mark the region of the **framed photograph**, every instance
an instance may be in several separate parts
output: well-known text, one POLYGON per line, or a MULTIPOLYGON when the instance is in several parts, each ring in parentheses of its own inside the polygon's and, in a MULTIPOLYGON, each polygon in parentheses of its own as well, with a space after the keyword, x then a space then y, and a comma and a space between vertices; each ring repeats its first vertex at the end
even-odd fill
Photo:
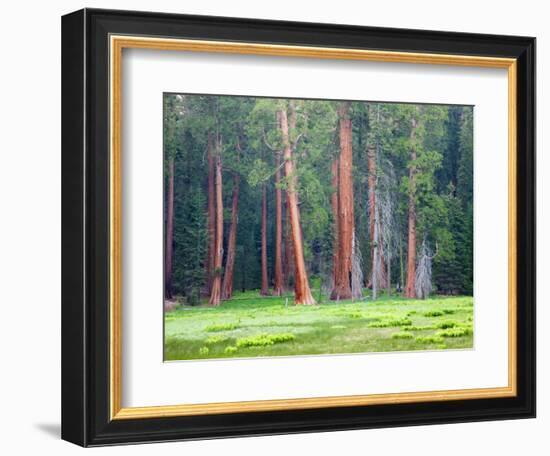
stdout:
POLYGON ((535 417, 535 38, 87 9, 62 17, 62 280, 62 438, 82 446, 535 417))

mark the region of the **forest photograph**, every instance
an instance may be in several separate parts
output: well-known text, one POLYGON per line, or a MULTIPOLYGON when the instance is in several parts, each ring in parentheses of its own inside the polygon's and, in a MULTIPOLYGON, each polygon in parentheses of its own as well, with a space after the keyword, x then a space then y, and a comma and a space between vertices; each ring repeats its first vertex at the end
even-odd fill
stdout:
POLYGON ((163 94, 164 252, 164 361, 457 349, 473 349, 474 304, 473 293, 473 106, 314 99, 293 99, 239 96, 168 93, 163 94))

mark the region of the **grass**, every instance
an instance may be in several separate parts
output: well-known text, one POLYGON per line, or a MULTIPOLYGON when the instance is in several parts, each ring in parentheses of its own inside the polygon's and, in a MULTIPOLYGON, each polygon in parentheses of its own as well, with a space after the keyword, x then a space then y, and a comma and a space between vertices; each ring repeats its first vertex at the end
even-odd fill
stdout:
POLYGON ((165 360, 178 360, 348 353, 454 349, 471 348, 473 344, 473 297, 435 297, 425 300, 409 300, 398 297, 388 298, 384 296, 375 301, 366 300, 353 302, 347 301, 336 302, 326 301, 316 306, 294 306, 290 295, 279 297, 259 297, 257 290, 243 293, 236 293, 233 299, 223 302, 221 306, 213 308, 205 305, 193 307, 181 306, 165 314, 165 360))

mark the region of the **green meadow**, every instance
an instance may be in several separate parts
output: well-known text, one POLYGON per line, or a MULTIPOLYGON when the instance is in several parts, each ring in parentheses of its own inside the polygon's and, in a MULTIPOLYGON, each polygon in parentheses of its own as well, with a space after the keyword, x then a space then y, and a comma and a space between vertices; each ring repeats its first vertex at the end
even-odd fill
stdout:
POLYGON ((257 291, 249 291, 235 294, 232 300, 224 301, 219 307, 209 307, 204 303, 198 306, 179 306, 165 314, 165 360, 178 360, 283 356, 425 350, 464 349, 473 347, 473 297, 436 296, 423 300, 415 300, 381 296, 375 301, 370 300, 333 302, 326 300, 315 306, 294 306, 291 295, 279 297, 259 297, 257 291))

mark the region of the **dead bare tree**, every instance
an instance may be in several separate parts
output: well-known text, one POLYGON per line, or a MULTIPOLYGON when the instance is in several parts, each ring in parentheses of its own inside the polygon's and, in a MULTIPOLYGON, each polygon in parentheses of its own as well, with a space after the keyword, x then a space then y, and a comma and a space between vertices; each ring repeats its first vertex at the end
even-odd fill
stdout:
POLYGON ((352 235, 352 262, 351 279, 352 295, 352 299, 362 299, 362 287, 364 279, 362 266, 363 264, 363 260, 360 248, 359 249, 358 241, 355 235, 355 230, 352 235))
POLYGON ((424 236, 420 252, 420 258, 417 265, 415 281, 415 289, 417 298, 426 299, 432 291, 432 261, 436 256, 438 252, 438 246, 436 241, 436 251, 432 256, 427 244, 426 236, 424 236))
POLYGON ((379 203, 379 219, 380 231, 379 235, 385 257, 385 265, 386 267, 385 276, 388 297, 391 295, 391 264, 392 258, 397 246, 396 241, 398 238, 398 228, 395 217, 395 197, 396 179, 393 165, 390 160, 386 160, 381 167, 383 172, 380 177, 378 186, 380 195, 378 199, 379 203))

